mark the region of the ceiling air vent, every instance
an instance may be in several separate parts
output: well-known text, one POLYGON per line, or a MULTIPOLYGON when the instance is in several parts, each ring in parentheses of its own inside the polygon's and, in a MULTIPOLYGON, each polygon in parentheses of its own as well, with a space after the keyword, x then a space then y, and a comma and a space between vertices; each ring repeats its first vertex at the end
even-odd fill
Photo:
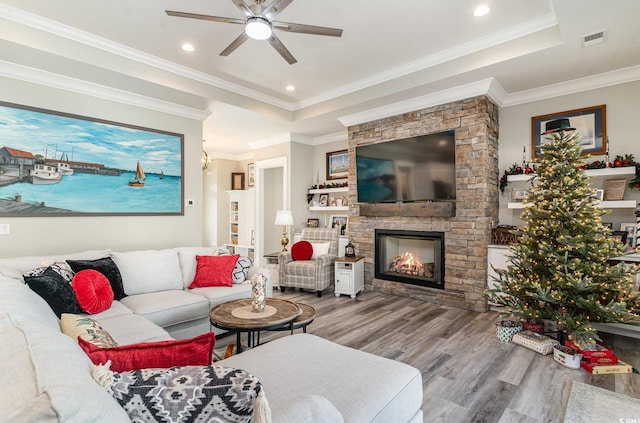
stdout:
POLYGON ((583 47, 587 47, 603 43, 604 42, 605 34, 605 30, 601 31, 600 31, 584 36, 583 35, 582 41, 583 47))

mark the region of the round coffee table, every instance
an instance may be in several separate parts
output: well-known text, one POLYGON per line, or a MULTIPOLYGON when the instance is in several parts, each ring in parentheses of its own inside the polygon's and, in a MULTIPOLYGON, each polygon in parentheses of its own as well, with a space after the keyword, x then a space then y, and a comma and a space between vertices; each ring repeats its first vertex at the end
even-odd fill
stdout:
POLYGON ((303 312, 299 306, 293 302, 281 299, 271 298, 266 298, 266 304, 265 311, 257 313, 251 311, 251 299, 243 299, 223 303, 214 307, 210 312, 210 318, 211 324, 219 328, 231 331, 236 333, 237 347, 237 352, 240 353, 242 349, 240 336, 242 332, 247 332, 248 343, 248 347, 252 347, 259 342, 259 331, 293 328, 293 323, 303 312))

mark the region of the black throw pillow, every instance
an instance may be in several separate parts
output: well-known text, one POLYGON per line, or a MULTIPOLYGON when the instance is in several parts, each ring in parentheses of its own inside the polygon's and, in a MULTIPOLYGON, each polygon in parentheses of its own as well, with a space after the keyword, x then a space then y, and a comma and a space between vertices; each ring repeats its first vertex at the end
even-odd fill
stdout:
POLYGON ((59 319, 63 313, 67 313, 78 314, 82 312, 70 283, 63 278, 59 273, 50 268, 48 268, 38 276, 24 276, 25 283, 48 303, 59 319))
POLYGON ((110 284, 114 294, 114 300, 119 300, 127 296, 124 289, 121 275, 117 266, 113 260, 109 257, 105 257, 97 260, 67 260, 67 262, 75 273, 76 273, 82 270, 91 269, 99 272, 106 276, 110 284))

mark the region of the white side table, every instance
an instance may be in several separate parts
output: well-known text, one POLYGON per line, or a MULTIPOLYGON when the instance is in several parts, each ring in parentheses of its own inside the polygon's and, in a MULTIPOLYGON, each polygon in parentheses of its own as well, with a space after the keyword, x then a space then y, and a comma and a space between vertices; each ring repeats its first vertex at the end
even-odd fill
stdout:
POLYGON ((342 294, 351 296, 351 298, 355 298, 357 293, 364 290, 364 256, 358 256, 354 257, 340 257, 335 260, 335 296, 338 297, 342 294))

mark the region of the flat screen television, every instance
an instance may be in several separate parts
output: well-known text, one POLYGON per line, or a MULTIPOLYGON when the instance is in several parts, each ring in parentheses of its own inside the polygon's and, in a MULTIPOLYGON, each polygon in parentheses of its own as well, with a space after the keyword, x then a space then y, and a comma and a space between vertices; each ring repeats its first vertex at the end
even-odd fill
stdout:
POLYGON ((455 130, 360 146, 355 148, 357 191, 357 201, 364 203, 389 203, 437 200, 454 200, 456 195, 455 148, 455 130))

